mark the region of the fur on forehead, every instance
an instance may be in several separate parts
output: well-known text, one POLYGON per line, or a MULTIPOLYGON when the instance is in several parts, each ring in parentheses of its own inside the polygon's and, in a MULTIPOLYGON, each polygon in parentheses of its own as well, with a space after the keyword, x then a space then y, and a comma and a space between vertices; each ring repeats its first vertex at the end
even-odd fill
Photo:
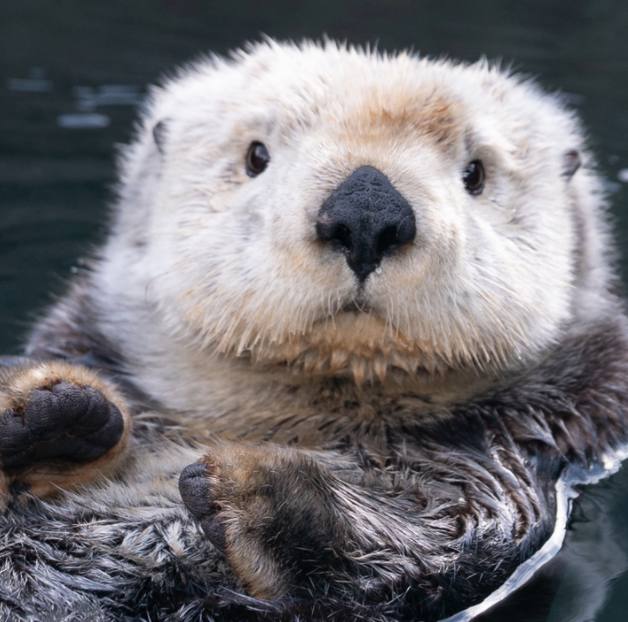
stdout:
POLYGON ((144 237, 149 254, 132 261, 140 291, 152 293, 165 330, 194 348, 247 358, 258 363, 286 363, 307 372, 352 373, 357 379, 384 378, 389 369, 433 371, 469 365, 482 370, 519 362, 552 344, 573 317, 604 292, 606 284, 605 230, 599 186, 590 166, 577 121, 554 97, 482 60, 472 65, 420 58, 410 53, 386 54, 329 43, 280 44, 268 39, 226 58, 203 59, 153 91, 137 140, 125 154, 116 240, 144 237), (327 193, 353 169, 363 163, 381 167, 418 212, 422 239, 365 284, 370 310, 358 316, 341 314, 355 297, 355 284, 341 256, 322 255, 312 242, 314 217, 327 193), (263 140, 272 135, 269 171, 251 182, 243 172, 244 152, 251 140, 263 140), (460 174, 470 158, 485 159, 491 185, 483 196, 471 199, 464 192, 460 174), (586 159, 582 171, 565 160, 563 155, 576 152, 586 159))
POLYGON ((499 140, 498 146, 514 151, 516 139, 530 140, 528 121, 539 120, 542 125, 558 124, 568 131, 573 131, 573 119, 562 110, 558 111, 554 99, 543 94, 533 82, 519 79, 484 60, 471 64, 419 57, 407 52, 392 54, 342 45, 332 41, 322 43, 280 44, 270 39, 237 51, 227 58, 212 56, 190 65, 153 92, 146 122, 155 124, 165 118, 188 120, 207 119, 207 112, 218 113, 226 118, 244 115, 255 122, 278 114, 284 131, 314 123, 335 122, 344 125, 349 132, 398 131, 432 135, 442 142, 453 141, 467 131, 467 138, 483 141, 499 140), (508 144, 489 127, 479 127, 471 121, 477 112, 479 117, 489 116, 507 125, 512 144, 508 144), (516 102, 516 109, 508 110, 507 104, 516 102))

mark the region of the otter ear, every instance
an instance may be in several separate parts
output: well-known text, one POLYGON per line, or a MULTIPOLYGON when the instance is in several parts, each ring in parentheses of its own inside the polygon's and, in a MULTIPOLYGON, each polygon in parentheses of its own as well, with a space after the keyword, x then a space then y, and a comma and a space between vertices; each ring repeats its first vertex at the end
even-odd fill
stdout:
POLYGON ((579 152, 575 148, 567 151, 563 154, 562 175, 564 177, 568 180, 572 178, 573 176, 581 166, 581 160, 579 152))
POLYGON ((162 155, 164 152, 164 147, 167 130, 167 119, 162 119, 153 126, 152 133, 153 139, 158 150, 162 155))

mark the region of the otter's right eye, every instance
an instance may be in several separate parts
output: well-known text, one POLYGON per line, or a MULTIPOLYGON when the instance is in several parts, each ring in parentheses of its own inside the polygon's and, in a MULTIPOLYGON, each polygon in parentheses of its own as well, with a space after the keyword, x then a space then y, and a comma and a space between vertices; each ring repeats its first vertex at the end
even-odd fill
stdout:
POLYGON ((473 160, 468 164, 463 173, 463 182, 468 193, 472 195, 477 195, 481 194, 484 188, 485 178, 485 173, 484 166, 481 160, 473 160))
POLYGON ((253 141, 249 147, 246 156, 246 173, 251 177, 257 176, 265 170, 270 160, 270 155, 265 145, 258 141, 253 141))

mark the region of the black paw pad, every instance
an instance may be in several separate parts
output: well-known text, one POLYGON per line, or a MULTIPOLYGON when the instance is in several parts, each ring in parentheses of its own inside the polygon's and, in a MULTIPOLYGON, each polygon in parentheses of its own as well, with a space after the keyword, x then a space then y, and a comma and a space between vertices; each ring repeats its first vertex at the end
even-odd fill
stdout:
POLYGON ((211 487, 208 475, 208 467, 202 463, 194 463, 184 468, 179 477, 179 490, 183 501, 190 513, 199 523, 210 542, 219 549, 224 550, 225 541, 223 525, 216 517, 216 509, 213 499, 211 487))
POLYGON ((179 488, 182 499, 190 512, 194 517, 198 518, 208 513, 210 508, 211 498, 211 491, 208 476, 207 466, 202 463, 194 463, 184 468, 179 477, 179 488))
POLYGON ((4 470, 14 471, 40 463, 81 463, 95 460, 117 444, 124 431, 124 421, 119 409, 100 392, 92 387, 84 387, 65 382, 59 382, 51 387, 33 390, 30 394, 26 403, 20 409, 9 409, 0 414, 0 459, 4 470))

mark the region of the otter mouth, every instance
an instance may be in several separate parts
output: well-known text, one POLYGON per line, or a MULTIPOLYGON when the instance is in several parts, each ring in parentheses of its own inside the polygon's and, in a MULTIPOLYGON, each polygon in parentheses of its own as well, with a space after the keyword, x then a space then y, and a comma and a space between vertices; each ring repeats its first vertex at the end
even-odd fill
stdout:
POLYGON ((339 308, 334 315, 342 314, 344 313, 356 315, 366 314, 373 315, 376 311, 367 298, 362 285, 360 285, 354 295, 343 304, 339 308))
POLYGON ((373 309, 367 302, 362 299, 354 299, 341 307, 337 313, 347 313, 356 315, 366 313, 372 313, 373 309))
POLYGON ((359 297, 355 297, 311 323, 306 331, 291 334, 286 339, 269 343, 257 343, 238 352, 237 357, 249 359, 259 370, 289 370, 294 378, 306 379, 328 377, 351 380, 358 385, 375 383, 382 384, 391 378, 401 382, 421 382, 442 381, 453 368, 438 352, 434 346, 427 342, 419 342, 394 329, 377 308, 359 297))

